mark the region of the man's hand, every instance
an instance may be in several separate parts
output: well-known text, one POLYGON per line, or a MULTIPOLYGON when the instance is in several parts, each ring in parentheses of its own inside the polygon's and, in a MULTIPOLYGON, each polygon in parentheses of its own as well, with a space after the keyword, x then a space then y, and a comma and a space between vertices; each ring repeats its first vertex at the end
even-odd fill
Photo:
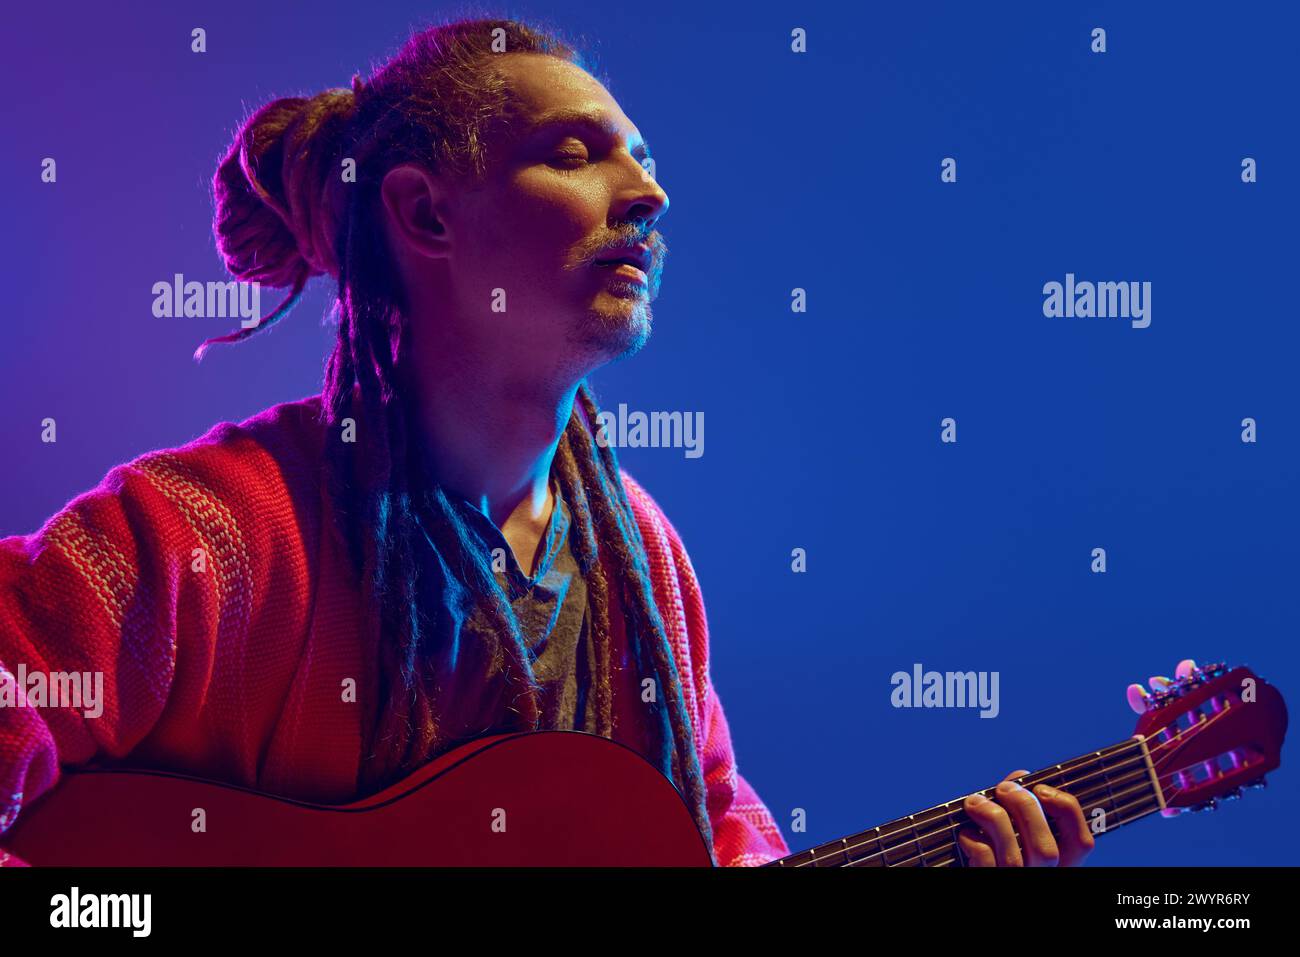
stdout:
MULTIPOLYGON (((1073 796, 1045 785, 1036 786, 1032 793, 1016 784, 1014 779, 1029 773, 1025 769, 1011 772, 997 787, 994 801, 975 794, 965 800, 963 807, 977 827, 965 827, 958 833, 958 842, 969 866, 1072 866, 1081 863, 1093 849, 1095 843, 1080 806, 1073 796), (1048 826, 1047 815, 1053 819, 1061 836, 1059 842, 1048 826), (1012 829, 1019 829, 1020 842, 1012 829)), ((1139 683, 1127 688, 1127 699, 1131 709, 1140 714, 1146 711, 1148 693, 1139 683)), ((1197 666, 1192 659, 1184 659, 1174 669, 1177 679, 1189 675, 1197 666)), ((1151 690, 1162 690, 1173 683, 1165 676, 1156 676, 1149 679, 1151 690)))
POLYGON ((1024 769, 1011 772, 997 787, 994 801, 977 794, 965 799, 964 810, 978 827, 965 827, 958 833, 958 842, 969 866, 1073 866, 1081 863, 1094 848, 1094 840, 1077 799, 1065 792, 1042 785, 1035 786, 1032 793, 1012 780, 1030 773, 1024 769), (1048 825, 1047 815, 1054 821, 1061 836, 1059 841, 1048 825), (1019 842, 1012 826, 1019 830, 1019 842))

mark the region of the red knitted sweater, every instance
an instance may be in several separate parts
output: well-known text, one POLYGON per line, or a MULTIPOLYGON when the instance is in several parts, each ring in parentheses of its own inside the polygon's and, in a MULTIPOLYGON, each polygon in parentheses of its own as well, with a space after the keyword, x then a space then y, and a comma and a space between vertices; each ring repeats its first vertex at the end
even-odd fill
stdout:
MULTIPOLYGON (((357 798, 363 736, 357 707, 340 706, 339 684, 369 667, 360 640, 361 588, 333 522, 321 522, 328 506, 322 468, 326 428, 319 422, 320 398, 315 397, 273 406, 238 425, 224 421, 182 448, 155 451, 112 469, 97 487, 77 497, 34 534, 0 539, 0 672, 103 672, 103 715, 92 719, 71 708, 0 707, 0 834, 12 825, 22 806, 57 783, 60 766, 123 759, 309 801, 341 804, 357 798), (206 575, 191 571, 197 548, 206 553, 206 575)), ((621 473, 646 546, 654 591, 676 659, 705 779, 717 861, 726 865, 756 865, 789 853, 771 814, 737 770, 725 717, 709 676, 707 621, 698 583, 680 537, 653 499, 625 472, 621 473)), ((621 613, 611 614, 612 640, 626 642, 621 613)), ((0 850, 0 863, 22 863, 0 850)))

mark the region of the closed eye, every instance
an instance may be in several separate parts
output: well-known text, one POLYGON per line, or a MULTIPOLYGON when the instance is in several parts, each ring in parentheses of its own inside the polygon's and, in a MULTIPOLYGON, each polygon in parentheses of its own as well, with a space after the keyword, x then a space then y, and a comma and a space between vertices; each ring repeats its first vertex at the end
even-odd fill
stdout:
POLYGON ((563 168, 574 168, 586 164, 590 158, 590 151, 587 144, 577 137, 571 135, 565 137, 555 145, 547 162, 563 168))

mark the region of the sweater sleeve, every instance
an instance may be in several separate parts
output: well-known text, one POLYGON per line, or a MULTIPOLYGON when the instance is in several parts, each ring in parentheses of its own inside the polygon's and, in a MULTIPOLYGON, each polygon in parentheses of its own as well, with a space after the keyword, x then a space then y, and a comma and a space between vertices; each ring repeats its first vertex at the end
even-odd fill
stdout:
POLYGON ((189 557, 162 546, 174 530, 167 527, 172 515, 164 497, 134 464, 114 467, 97 487, 75 499, 31 535, 0 538, 0 686, 9 686, 0 711, 0 834, 11 827, 23 807, 55 785, 62 765, 79 765, 102 755, 120 757, 130 752, 156 724, 170 689, 175 666, 178 613, 185 581, 177 569, 189 566, 189 557), (55 673, 81 676, 83 689, 103 695, 89 706, 84 693, 80 708, 36 698, 33 680, 48 684, 55 673))
POLYGON ((698 581, 688 555, 677 532, 665 517, 663 522, 682 595, 697 702, 697 713, 702 716, 701 726, 697 731, 710 820, 713 830, 715 859, 722 866, 757 866, 790 854, 772 814, 753 788, 739 772, 727 720, 710 675, 707 619, 698 581))
POLYGON ((710 820, 713 827, 715 855, 719 864, 726 866, 758 866, 789 854, 789 850, 771 813, 752 787, 738 772, 725 715, 716 694, 710 685, 705 702, 705 741, 702 758, 710 820))
MULTIPOLYGON (((248 560, 228 550, 229 541, 213 535, 220 503, 198 499, 184 463, 172 455, 154 453, 112 469, 98 486, 72 500, 33 534, 0 538, 0 843, 25 806, 58 783, 61 767, 127 756, 158 727, 164 708, 182 724, 193 726, 211 674, 214 646, 220 625, 238 605, 239 577, 223 574, 248 560), (80 678, 81 700, 40 700, 39 688, 69 676, 80 678)), ((0 860, 9 865, 24 863, 0 849, 0 860)))
POLYGON ((155 537, 154 510, 131 494, 133 470, 119 465, 95 489, 75 499, 32 535, 0 538, 0 833, 11 828, 22 806, 43 794, 58 781, 60 763, 79 764, 102 752, 123 754, 150 729, 166 694, 175 626, 166 563, 159 561, 141 567, 147 541, 155 537), (34 680, 47 683, 54 672, 90 676, 84 688, 109 693, 112 700, 95 702, 93 707, 55 707, 42 700, 34 680), (138 635, 153 634, 153 639, 123 655, 122 634, 129 616, 136 622, 138 635), (150 680, 144 671, 165 662, 168 668, 150 680))

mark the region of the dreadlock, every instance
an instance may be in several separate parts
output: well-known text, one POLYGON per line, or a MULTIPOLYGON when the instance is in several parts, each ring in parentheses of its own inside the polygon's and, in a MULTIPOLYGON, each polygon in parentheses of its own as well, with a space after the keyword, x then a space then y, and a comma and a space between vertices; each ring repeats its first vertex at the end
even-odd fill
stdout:
MULTIPOLYGON (((337 278, 338 339, 326 365, 321 411, 328 437, 324 469, 336 520, 362 584, 370 645, 379 662, 377 693, 363 730, 370 751, 363 765, 363 785, 375 790, 413 771, 453 743, 455 721, 443 702, 445 649, 436 648, 430 588, 451 588, 483 618, 482 643, 461 665, 506 678, 499 706, 515 729, 538 729, 543 707, 529 650, 509 600, 493 573, 486 547, 439 485, 427 481, 397 373, 406 326, 403 292, 388 256, 378 197, 384 174, 398 164, 414 162, 468 181, 484 173, 488 135, 511 114, 510 90, 492 63, 495 49, 560 57, 587 70, 586 60, 559 37, 508 19, 475 19, 446 23, 420 31, 367 81, 312 96, 279 98, 254 113, 239 130, 214 179, 214 233, 229 271, 239 279, 291 290, 285 300, 256 326, 203 342, 195 358, 213 343, 241 341, 282 319, 299 299, 309 278, 327 274, 337 278), (356 182, 347 182, 338 170, 352 160, 356 182)), ((553 471, 572 516, 570 546, 587 586, 597 667, 591 690, 600 734, 613 736, 610 588, 617 587, 637 668, 654 670, 666 709, 655 709, 650 736, 662 766, 687 800, 708 846, 712 846, 704 786, 680 677, 653 593, 646 551, 611 445, 596 442, 591 430, 600 410, 585 380, 556 452, 553 471)))

